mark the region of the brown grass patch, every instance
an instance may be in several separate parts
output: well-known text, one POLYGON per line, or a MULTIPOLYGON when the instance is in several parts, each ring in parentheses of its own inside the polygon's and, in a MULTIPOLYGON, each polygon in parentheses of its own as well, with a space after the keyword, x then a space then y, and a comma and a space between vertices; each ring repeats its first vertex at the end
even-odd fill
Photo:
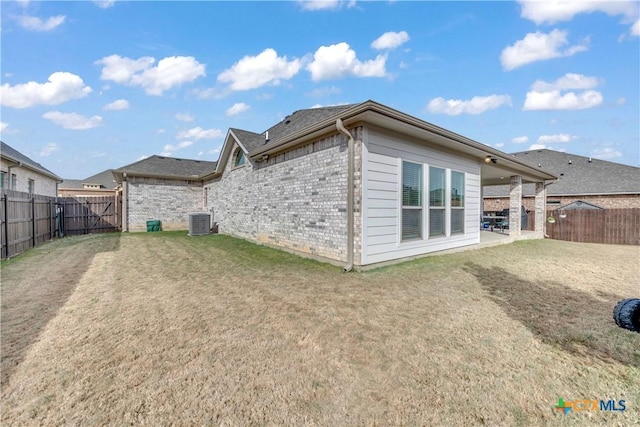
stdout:
MULTIPOLYGON (((629 425, 638 420, 640 335, 616 327, 610 316, 616 300, 637 294, 638 247, 592 245, 550 241, 528 242, 420 260, 360 274, 342 274, 339 269, 223 236, 190 238, 181 233, 122 235, 118 244, 110 243, 114 236, 70 242, 69 252, 59 250, 3 266, 2 292, 30 285, 19 277, 69 263, 67 258, 85 250, 93 254, 59 309, 34 331, 16 369, 11 373, 2 394, 3 424, 286 425, 581 425, 585 423, 629 425), (566 400, 611 398, 628 400, 626 413, 579 414, 562 415, 552 409, 559 396, 566 400), (100 245, 104 250, 88 250, 88 245, 100 245)), ((24 317, 37 315, 25 307, 24 317)), ((38 286, 56 287, 50 280, 38 286)))

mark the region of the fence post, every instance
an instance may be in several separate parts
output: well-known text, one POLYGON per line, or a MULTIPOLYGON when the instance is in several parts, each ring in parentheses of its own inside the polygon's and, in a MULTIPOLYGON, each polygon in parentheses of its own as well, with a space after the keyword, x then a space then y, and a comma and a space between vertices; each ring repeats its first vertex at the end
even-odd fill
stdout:
POLYGON ((5 246, 5 258, 8 259, 10 255, 9 252, 9 228, 8 226, 9 222, 8 199, 8 198, 7 194, 4 194, 3 199, 3 205, 5 214, 4 217, 5 221, 4 222, 5 246))
POLYGON ((31 220, 32 224, 32 247, 35 248, 36 246, 36 225, 35 204, 35 198, 36 197, 32 196, 31 203, 31 212, 32 216, 31 220))

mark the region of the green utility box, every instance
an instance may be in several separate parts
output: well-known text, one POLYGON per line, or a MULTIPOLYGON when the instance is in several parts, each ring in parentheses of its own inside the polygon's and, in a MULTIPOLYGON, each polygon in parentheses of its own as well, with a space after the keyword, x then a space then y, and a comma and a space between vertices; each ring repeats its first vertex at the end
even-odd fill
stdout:
POLYGON ((147 228, 147 232, 152 232, 161 231, 161 221, 159 220, 149 220, 146 222, 147 228))

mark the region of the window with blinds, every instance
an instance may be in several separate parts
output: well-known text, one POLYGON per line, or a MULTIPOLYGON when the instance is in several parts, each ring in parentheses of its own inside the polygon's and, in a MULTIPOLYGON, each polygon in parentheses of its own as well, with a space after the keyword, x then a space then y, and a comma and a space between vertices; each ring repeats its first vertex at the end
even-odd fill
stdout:
POLYGON ((446 178, 444 169, 433 167, 429 167, 429 237, 445 236, 445 200, 446 178))
POLYGON ((415 163, 403 161, 402 166, 402 206, 401 233, 403 241, 422 238, 422 165, 415 163))

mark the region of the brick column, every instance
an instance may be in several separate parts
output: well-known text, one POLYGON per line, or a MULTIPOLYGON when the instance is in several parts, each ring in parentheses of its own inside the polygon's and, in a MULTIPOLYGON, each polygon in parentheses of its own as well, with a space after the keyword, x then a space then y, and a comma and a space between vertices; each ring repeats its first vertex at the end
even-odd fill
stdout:
POLYGON ((537 238, 544 238, 544 234, 546 218, 546 188, 543 182, 538 182, 535 186, 535 233, 537 238))
POLYGON ((509 224, 509 236, 520 237, 521 235, 521 217, 522 195, 522 177, 518 175, 510 177, 510 201, 509 224))

